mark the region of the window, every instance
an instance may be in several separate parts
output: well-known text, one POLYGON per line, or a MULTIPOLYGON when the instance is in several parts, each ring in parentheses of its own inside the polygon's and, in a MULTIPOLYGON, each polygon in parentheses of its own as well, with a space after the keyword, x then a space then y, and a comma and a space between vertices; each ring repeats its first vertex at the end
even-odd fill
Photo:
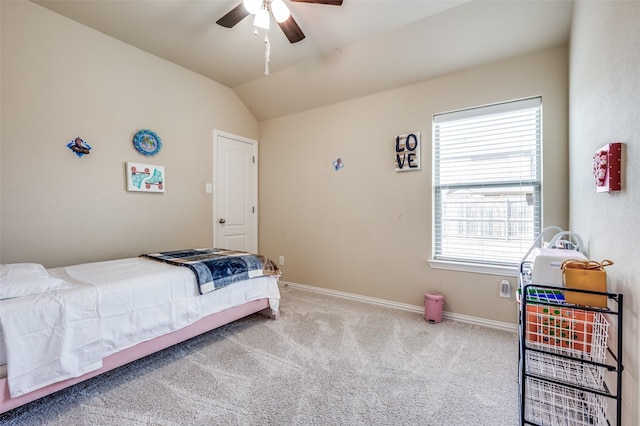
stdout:
POLYGON ((541 97, 515 101, 434 115, 433 119, 434 167, 433 187, 434 207, 434 260, 509 267, 517 266, 541 230, 541 97))

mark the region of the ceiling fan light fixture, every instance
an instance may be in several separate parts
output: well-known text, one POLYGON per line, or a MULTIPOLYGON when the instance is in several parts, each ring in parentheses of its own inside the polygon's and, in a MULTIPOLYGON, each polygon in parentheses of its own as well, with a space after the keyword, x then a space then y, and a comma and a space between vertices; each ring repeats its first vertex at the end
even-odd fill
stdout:
POLYGON ((243 0, 243 4, 245 8, 250 14, 254 14, 255 15, 259 12, 263 5, 263 1, 261 0, 243 0))
POLYGON ((267 30, 269 29, 270 23, 270 19, 268 10, 264 8, 261 8, 256 14, 254 20, 254 26, 260 28, 267 30))
POLYGON ((283 0, 272 0, 271 5, 271 10, 274 17, 277 22, 281 23, 287 20, 290 16, 290 12, 283 0))

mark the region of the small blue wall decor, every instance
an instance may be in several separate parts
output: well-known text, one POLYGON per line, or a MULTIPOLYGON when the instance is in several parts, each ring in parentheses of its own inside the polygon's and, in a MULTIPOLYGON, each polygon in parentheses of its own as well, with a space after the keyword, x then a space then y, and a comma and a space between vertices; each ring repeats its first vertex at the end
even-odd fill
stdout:
POLYGON ((332 162, 335 171, 338 171, 344 167, 344 163, 341 158, 338 158, 332 162))
POLYGON ((162 147, 162 143, 160 137, 154 132, 150 130, 145 129, 141 130, 134 135, 133 142, 134 147, 138 153, 148 157, 154 156, 159 153, 162 147))
POLYGON ((81 138, 77 136, 75 139, 69 142, 66 146, 72 151, 80 158, 85 155, 89 154, 92 147, 81 138))

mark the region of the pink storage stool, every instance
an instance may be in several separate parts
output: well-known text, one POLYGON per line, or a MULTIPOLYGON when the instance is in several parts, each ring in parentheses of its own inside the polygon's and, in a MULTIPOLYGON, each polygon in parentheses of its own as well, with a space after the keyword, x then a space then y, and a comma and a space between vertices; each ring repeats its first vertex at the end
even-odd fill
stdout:
POLYGON ((425 320, 431 323, 438 323, 442 322, 443 314, 444 300, 444 296, 436 292, 429 292, 425 294, 425 320))

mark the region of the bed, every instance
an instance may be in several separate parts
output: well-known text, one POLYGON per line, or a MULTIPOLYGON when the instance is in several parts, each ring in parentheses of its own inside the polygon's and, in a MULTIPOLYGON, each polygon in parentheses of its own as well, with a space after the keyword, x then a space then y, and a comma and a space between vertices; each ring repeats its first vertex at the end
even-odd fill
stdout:
POLYGON ((261 256, 216 249, 198 249, 195 256, 182 256, 195 250, 158 253, 131 258, 46 269, 38 264, 0 265, 0 414, 7 411, 248 315, 259 313, 273 319, 278 319, 279 297, 278 282, 280 272, 273 262, 261 256), (227 263, 215 268, 214 259, 227 263), (242 271, 239 264, 250 265, 242 271))

